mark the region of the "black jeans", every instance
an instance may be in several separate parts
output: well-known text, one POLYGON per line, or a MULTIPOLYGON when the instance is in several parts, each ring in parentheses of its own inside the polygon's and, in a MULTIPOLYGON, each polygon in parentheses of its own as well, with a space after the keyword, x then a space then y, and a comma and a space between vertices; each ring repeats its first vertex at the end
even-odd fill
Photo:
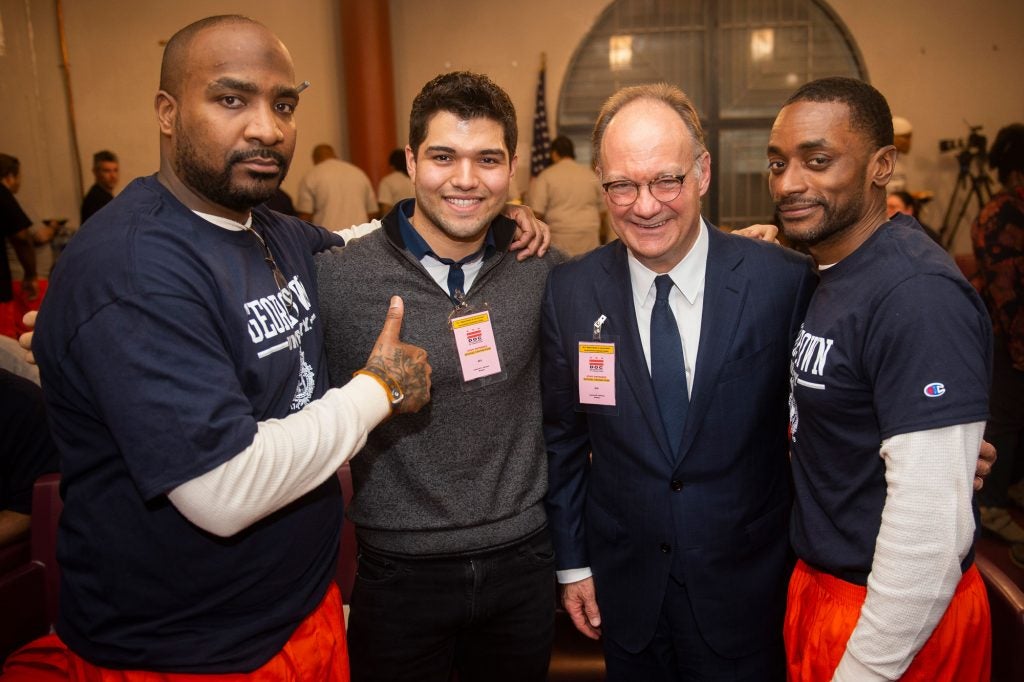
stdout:
POLYGON ((361 547, 349 618, 348 637, 352 682, 447 682, 455 669, 459 682, 542 681, 546 677, 553 637, 555 597, 554 551, 546 527, 515 545, 488 553, 455 558, 413 559, 388 555, 361 547))

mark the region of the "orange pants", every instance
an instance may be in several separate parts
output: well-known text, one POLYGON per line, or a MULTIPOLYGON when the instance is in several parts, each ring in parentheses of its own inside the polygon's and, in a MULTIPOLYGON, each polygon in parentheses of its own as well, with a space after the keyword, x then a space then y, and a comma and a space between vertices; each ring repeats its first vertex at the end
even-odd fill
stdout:
POLYGON ((340 592, 333 582, 320 605, 298 627, 281 651, 258 669, 249 673, 205 674, 171 673, 107 669, 92 665, 69 650, 55 634, 47 635, 24 646, 8 658, 0 679, 4 682, 206 682, 349 682, 349 665, 340 592))
MULTIPOLYGON (((784 633, 787 658, 788 680, 792 682, 829 682, 845 651, 847 642, 858 620, 866 594, 866 588, 818 571, 799 561, 793 572, 789 586, 784 633)), ((906 682, 989 682, 991 667, 991 629, 989 607, 983 581, 977 568, 973 565, 964 574, 944 615, 901 679, 906 682)))

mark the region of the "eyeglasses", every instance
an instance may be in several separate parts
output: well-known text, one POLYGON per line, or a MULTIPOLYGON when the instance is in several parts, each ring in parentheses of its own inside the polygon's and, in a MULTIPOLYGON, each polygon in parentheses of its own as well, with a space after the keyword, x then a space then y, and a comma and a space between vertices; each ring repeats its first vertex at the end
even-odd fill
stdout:
POLYGON ((661 176, 645 184, 640 184, 626 180, 619 180, 601 184, 602 188, 614 204, 620 206, 630 206, 638 199, 640 186, 646 186, 654 198, 661 202, 669 202, 679 196, 686 174, 661 176))
POLYGON ((256 238, 264 253, 264 259, 271 270, 277 286, 278 286, 281 299, 293 317, 298 318, 299 314, 297 306, 295 304, 293 292, 288 288, 288 284, 284 275, 278 266, 265 240, 254 230, 251 227, 243 226, 245 230, 249 232, 256 238))

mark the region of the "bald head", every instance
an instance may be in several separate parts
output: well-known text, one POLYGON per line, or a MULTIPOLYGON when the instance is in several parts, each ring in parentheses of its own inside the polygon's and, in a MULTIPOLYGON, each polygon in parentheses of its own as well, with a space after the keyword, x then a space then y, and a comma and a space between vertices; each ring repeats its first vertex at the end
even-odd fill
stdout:
POLYGON ((165 49, 161 77, 161 88, 154 101, 161 138, 161 182, 187 206, 198 211, 222 215, 243 223, 250 209, 268 199, 283 180, 294 151, 296 131, 294 112, 299 102, 292 59, 283 43, 266 27, 245 17, 221 16, 198 21, 176 33, 165 49))
POLYGON ((245 24, 263 27, 260 23, 250 18, 239 15, 218 15, 199 20, 177 31, 166 44, 162 58, 159 89, 175 96, 179 96, 182 83, 187 72, 190 49, 196 37, 205 30, 213 28, 235 24, 245 24))
POLYGON ((622 110, 634 102, 645 101, 664 104, 674 111, 682 121, 689 132, 696 154, 700 154, 706 151, 703 131, 697 111, 688 96, 677 87, 664 83, 659 83, 625 87, 619 90, 606 101, 599 112, 592 136, 592 162, 597 172, 601 173, 602 165, 602 146, 606 130, 614 117, 622 110))

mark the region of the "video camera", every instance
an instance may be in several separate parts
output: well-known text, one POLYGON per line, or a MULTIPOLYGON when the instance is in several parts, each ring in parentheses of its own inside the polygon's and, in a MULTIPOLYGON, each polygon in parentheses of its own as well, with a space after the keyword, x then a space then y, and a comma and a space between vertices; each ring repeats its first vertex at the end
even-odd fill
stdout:
POLYGON ((963 222, 972 201, 976 203, 976 212, 980 212, 992 195, 992 183, 986 171, 987 159, 987 138, 980 133, 982 126, 971 126, 968 122, 969 134, 968 139, 944 139, 939 141, 939 152, 949 152, 958 150, 955 157, 959 166, 959 174, 947 207, 940 231, 940 242, 947 250, 951 248, 956 232, 963 222))
POLYGON ((962 138, 952 139, 943 139, 939 140, 939 151, 943 153, 959 149, 965 151, 971 156, 985 157, 987 148, 987 138, 979 132, 983 126, 969 126, 969 135, 966 141, 962 138))

